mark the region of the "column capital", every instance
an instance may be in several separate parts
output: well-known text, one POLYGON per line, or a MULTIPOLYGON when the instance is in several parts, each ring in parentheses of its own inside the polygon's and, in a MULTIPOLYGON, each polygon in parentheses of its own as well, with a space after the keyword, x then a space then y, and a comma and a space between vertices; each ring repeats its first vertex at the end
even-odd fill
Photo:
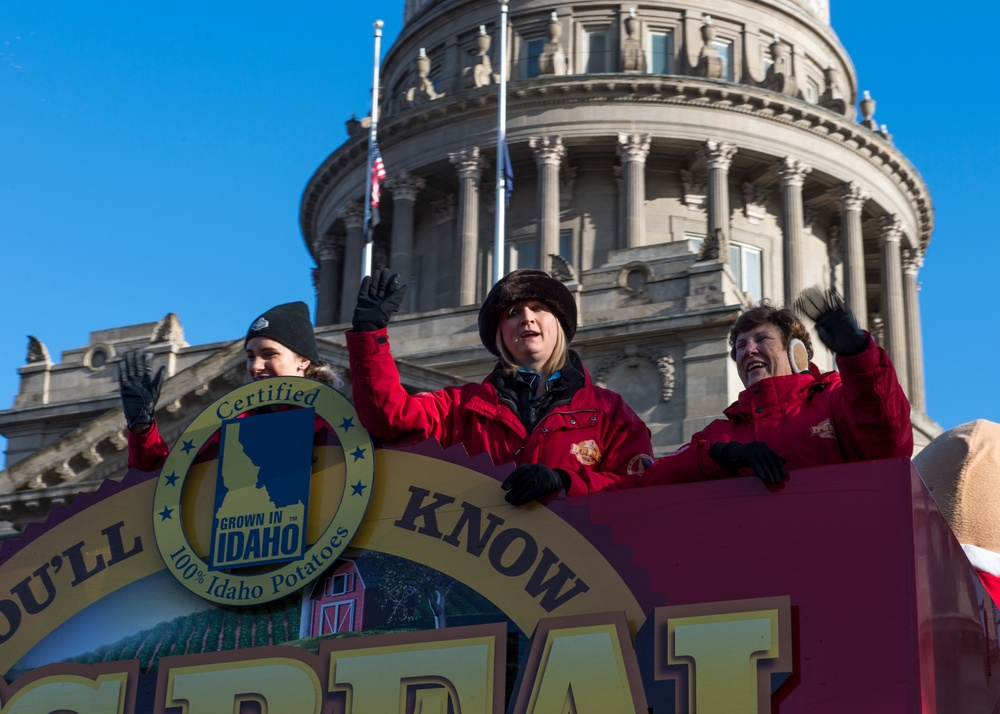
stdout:
POLYGON ((783 186, 803 186, 805 178, 812 170, 811 166, 789 156, 786 156, 774 165, 774 170, 778 175, 783 186))
POLYGON ((835 189, 837 197, 841 203, 841 207, 844 212, 853 211, 860 211, 865 203, 871 196, 870 192, 855 182, 850 181, 835 189))
POLYGON ((618 142, 617 148, 619 156, 622 158, 623 162, 645 162, 648 156, 650 150, 651 138, 651 134, 637 134, 619 133, 617 138, 618 142))
POLYGON ((533 152, 538 166, 547 165, 559 166, 562 160, 565 156, 566 150, 560 135, 553 135, 549 136, 537 136, 529 138, 529 145, 533 152))
POLYGON ((339 210, 338 215, 343 221, 347 229, 360 228, 363 226, 364 218, 364 209, 361 202, 357 201, 352 201, 342 206, 339 210))
POLYGON ((876 219, 875 224, 878 230, 880 243, 900 243, 904 230, 904 224, 897 214, 890 214, 876 219))
POLYGON ((484 167, 484 161, 481 156, 479 147, 471 147, 471 148, 455 152, 449 153, 449 160, 456 168, 460 178, 478 180, 484 167))
POLYGON ((923 265, 924 250, 920 249, 904 249, 902 254, 903 262, 903 272, 908 275, 916 276, 923 265))
POLYGON ((708 169, 717 169, 728 170, 731 165, 733 157, 737 151, 737 146, 733 143, 711 140, 709 140, 701 145, 701 153, 706 162, 708 169))
POLYGON ((339 236, 331 235, 324 235, 317 240, 316 245, 316 249, 320 262, 336 258, 341 241, 339 236))
POLYGON ((394 200, 407 200, 413 202, 418 192, 425 187, 426 183, 425 178, 414 176, 404 170, 398 174, 390 177, 386 180, 385 184, 392 194, 394 200))

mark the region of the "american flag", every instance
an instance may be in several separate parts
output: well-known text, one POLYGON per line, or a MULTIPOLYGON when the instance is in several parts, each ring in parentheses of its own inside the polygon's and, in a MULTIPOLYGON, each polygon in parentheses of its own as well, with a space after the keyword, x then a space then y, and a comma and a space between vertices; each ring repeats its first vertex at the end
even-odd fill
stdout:
POLYGON ((372 158, 371 189, 371 203, 372 207, 378 207, 380 202, 380 184, 387 176, 385 168, 377 143, 373 139, 372 146, 372 158))

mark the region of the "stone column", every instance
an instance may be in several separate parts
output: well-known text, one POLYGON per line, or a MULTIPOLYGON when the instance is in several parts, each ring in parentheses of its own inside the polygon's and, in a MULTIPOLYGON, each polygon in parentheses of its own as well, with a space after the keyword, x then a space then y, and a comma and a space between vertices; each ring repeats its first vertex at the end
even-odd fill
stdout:
POLYGON ((782 190, 782 225, 784 248, 784 303, 790 306, 804 288, 803 263, 803 216, 802 193, 805 177, 813 168, 791 157, 786 157, 774 167, 780 178, 782 190))
POLYGON ((717 246, 719 260, 728 264, 729 260, 730 225, 730 208, 728 174, 737 147, 731 143, 709 140, 700 147, 706 163, 707 175, 707 235, 717 246))
POLYGON ((907 338, 906 343, 906 350, 908 357, 908 366, 909 386, 908 395, 913 411, 921 414, 926 413, 924 375, 922 353, 922 337, 918 296, 919 286, 917 275, 923 263, 923 251, 918 249, 914 250, 903 250, 903 274, 905 317, 907 338))
POLYGON ((552 269, 551 255, 559 253, 560 205, 559 192, 559 169, 566 152, 560 135, 529 137, 529 144, 534 154, 538 171, 538 235, 539 269, 551 273, 552 269))
POLYGON ((340 305, 340 322, 347 322, 351 320, 356 303, 361 280, 363 237, 362 233, 364 214, 364 209, 361 202, 355 201, 344 205, 340 210, 339 214, 344 223, 346 230, 343 270, 342 290, 340 305))
POLYGON ((337 236, 325 235, 319 239, 316 247, 318 256, 316 326, 328 325, 336 323, 339 315, 338 304, 340 299, 342 268, 340 261, 342 242, 337 236))
POLYGON ((624 195, 625 215, 624 225, 625 229, 624 246, 629 248, 644 245, 645 224, 644 220, 645 192, 645 163, 650 150, 651 134, 633 134, 619 133, 618 138, 618 151, 622 164, 622 179, 624 195))
POLYGON ((903 234, 902 221, 895 215, 889 215, 879 220, 879 237, 881 249, 881 269, 882 315, 885 332, 883 346, 894 364, 899 381, 905 391, 909 392, 906 346, 906 320, 902 281, 901 240, 903 234))
POLYGON ((477 303, 476 285, 478 248, 479 208, 479 182, 484 163, 478 146, 469 149, 450 153, 448 158, 456 168, 459 178, 458 207, 458 239, 456 247, 456 267, 459 305, 468 305, 477 303))
POLYGON ((870 196, 869 192, 854 182, 849 182, 840 187, 838 194, 840 200, 842 217, 840 236, 843 248, 843 275, 845 303, 854 315, 862 328, 867 330, 867 319, 868 315, 861 212, 864 204, 870 196))
MULTIPOLYGON (((414 235, 414 205, 417 194, 426 184, 425 178, 411 176, 408 172, 404 171, 386 182, 387 186, 392 193, 394 206, 389 267, 394 272, 399 274, 403 283, 413 284, 412 256, 414 235)), ((410 309, 412 287, 401 306, 402 312, 410 309)))

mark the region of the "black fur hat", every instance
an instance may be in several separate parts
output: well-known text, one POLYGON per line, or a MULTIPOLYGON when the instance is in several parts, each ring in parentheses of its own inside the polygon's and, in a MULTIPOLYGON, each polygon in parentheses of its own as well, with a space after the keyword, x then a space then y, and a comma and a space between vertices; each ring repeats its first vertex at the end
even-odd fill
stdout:
POLYGON ((496 336, 502 312, 517 303, 528 300, 537 300, 543 302, 561 323, 568 344, 573 339, 577 326, 577 309, 574 297, 562 282, 539 270, 519 269, 510 273, 495 284, 482 304, 479 313, 478 322, 481 341, 486 348, 495 355, 499 356, 496 344, 496 336))
POLYGON ((308 359, 315 364, 320 362, 313 326, 310 320, 308 306, 303 302, 299 301, 275 306, 255 319, 250 325, 245 340, 245 344, 253 337, 263 337, 277 341, 299 355, 308 359))

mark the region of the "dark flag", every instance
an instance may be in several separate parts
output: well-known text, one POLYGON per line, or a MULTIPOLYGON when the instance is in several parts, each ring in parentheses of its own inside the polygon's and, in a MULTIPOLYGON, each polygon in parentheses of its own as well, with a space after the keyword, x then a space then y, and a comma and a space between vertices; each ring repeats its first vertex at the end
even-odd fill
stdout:
POLYGON ((507 142, 504 139, 503 146, 503 162, 505 190, 505 205, 509 206, 514 185, 514 178, 510 156, 507 142))

